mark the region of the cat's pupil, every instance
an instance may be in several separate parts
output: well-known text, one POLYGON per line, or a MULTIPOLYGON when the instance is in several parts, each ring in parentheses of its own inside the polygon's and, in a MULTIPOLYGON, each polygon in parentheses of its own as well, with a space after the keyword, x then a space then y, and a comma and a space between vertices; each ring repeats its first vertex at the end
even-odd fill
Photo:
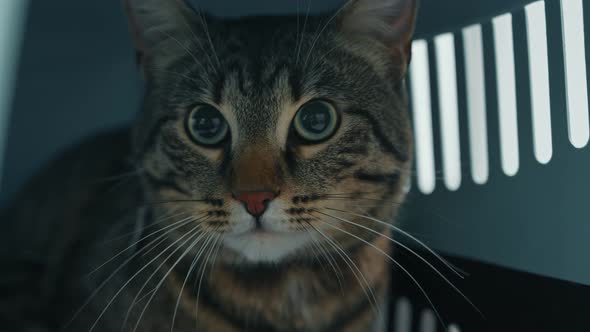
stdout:
POLYGON ((206 139, 210 139, 216 137, 220 132, 223 128, 224 120, 221 116, 218 111, 212 108, 207 108, 200 109, 195 115, 195 119, 193 126, 193 131, 201 137, 206 139))
POLYGON ((305 129, 315 134, 320 134, 324 131, 329 127, 331 118, 331 114, 329 110, 325 106, 321 104, 311 105, 302 110, 301 121, 302 124, 305 129))

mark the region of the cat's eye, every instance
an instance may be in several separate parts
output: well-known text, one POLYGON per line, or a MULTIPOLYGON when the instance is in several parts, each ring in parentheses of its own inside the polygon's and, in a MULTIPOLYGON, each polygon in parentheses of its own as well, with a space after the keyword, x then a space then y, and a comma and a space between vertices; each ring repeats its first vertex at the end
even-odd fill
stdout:
POLYGON ((293 128, 299 137, 311 143, 317 143, 326 140, 334 134, 337 128, 339 121, 339 115, 335 108, 329 103, 325 101, 315 100, 304 105, 298 110, 293 123, 293 128))
POLYGON ((220 144, 228 137, 229 129, 227 122, 221 113, 214 107, 210 105, 199 105, 192 110, 187 118, 186 125, 188 133, 196 143, 206 146, 212 147, 220 144))

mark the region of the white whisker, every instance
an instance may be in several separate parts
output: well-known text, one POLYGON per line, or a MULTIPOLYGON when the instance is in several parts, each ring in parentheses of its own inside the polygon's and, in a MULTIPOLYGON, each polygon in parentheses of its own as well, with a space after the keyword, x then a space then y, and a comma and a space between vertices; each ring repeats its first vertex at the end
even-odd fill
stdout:
MULTIPOLYGON (((334 218, 351 225, 361 228, 391 241, 397 245, 403 248, 412 254, 427 265, 429 267, 438 275, 450 286, 474 308, 481 313, 475 304, 461 291, 443 274, 435 267, 429 262, 415 251, 396 240, 384 234, 378 232, 370 228, 351 221, 328 214, 325 214, 321 212, 316 210, 316 212, 334 218)), ((328 209, 331 210, 340 211, 345 213, 347 212, 336 209, 328 209)), ((355 215, 357 214, 351 213, 349 213, 355 215)))
MULTIPOLYGON (((404 272, 414 283, 419 289, 429 303, 436 314, 438 318, 441 322, 443 326, 447 326, 436 308, 430 297, 425 290, 413 275, 404 267, 392 257, 381 249, 369 242, 363 239, 358 236, 353 234, 319 218, 317 220, 328 226, 352 237, 370 246, 386 257, 394 264, 404 272)), ((316 211, 318 213, 326 215, 326 216, 340 220, 340 218, 331 215, 316 211)))
MULTIPOLYGON (((314 226, 310 223, 307 223, 323 237, 337 252, 347 265, 359 283, 359 285, 365 294, 378 315, 380 315, 381 311, 379 304, 373 291, 371 286, 368 282, 364 275, 357 265, 348 255, 336 242, 327 235, 314 226), (362 284, 366 284, 366 289, 362 284), (359 276, 356 271, 354 270, 358 271, 359 276)), ((314 216, 313 216, 315 220, 322 221, 314 216)))
MULTIPOLYGON (((171 248, 195 231, 201 226, 199 224, 192 229, 188 232, 181 236, 171 244, 163 250, 151 260, 143 266, 132 276, 127 280, 113 296, 99 315, 91 327, 88 332, 92 332, 100 320, 118 296, 122 293, 126 286, 130 284, 139 274, 171 248)), ((184 242, 167 257, 166 260, 179 250, 183 246, 191 239, 190 237, 184 242)))
MULTIPOLYGON (((198 235, 198 238, 194 240, 180 256, 172 265, 159 282, 156 286, 156 290, 150 297, 141 312, 134 327, 133 332, 135 332, 139 326, 142 318, 158 290, 163 284, 169 275, 174 269, 182 260, 199 242, 202 237, 199 235, 199 231, 190 237, 189 240, 193 239, 194 237, 198 235)), ((161 265, 156 269, 156 273, 174 253, 184 246, 184 242, 180 247, 175 250, 172 255, 165 259, 161 265)), ((204 235, 207 233, 203 233, 200 235, 204 235)), ((213 236, 211 236, 207 239, 209 239, 213 236)))

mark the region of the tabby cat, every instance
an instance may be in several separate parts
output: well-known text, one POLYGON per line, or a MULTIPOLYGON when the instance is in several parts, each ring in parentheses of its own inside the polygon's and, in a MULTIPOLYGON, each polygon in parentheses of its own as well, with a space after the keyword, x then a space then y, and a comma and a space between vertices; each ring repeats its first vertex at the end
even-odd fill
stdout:
POLYGON ((411 160, 412 140, 407 110, 404 78, 411 54, 410 48, 417 0, 352 0, 330 15, 303 15, 225 19, 204 14, 181 0, 125 0, 125 6, 145 82, 144 105, 131 129, 118 130, 93 138, 67 153, 32 182, 3 217, 2 250, 11 261, 4 260, 0 288, 0 315, 4 330, 57 331, 369 331, 376 328, 389 288, 390 263, 386 255, 392 250, 387 223, 393 222, 403 199, 411 160))

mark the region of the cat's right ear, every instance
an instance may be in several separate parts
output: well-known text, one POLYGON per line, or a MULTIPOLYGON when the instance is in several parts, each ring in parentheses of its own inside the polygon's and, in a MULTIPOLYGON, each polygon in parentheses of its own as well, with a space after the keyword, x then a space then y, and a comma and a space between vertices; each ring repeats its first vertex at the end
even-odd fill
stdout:
POLYGON ((192 8, 190 8, 184 0, 123 0, 124 8, 128 18, 130 30, 138 56, 138 61, 142 66, 145 72, 148 62, 150 66, 156 65, 160 66, 165 64, 166 59, 165 54, 166 48, 161 46, 163 43, 171 40, 176 43, 182 43, 196 32, 191 30, 195 25, 197 15, 192 8))

